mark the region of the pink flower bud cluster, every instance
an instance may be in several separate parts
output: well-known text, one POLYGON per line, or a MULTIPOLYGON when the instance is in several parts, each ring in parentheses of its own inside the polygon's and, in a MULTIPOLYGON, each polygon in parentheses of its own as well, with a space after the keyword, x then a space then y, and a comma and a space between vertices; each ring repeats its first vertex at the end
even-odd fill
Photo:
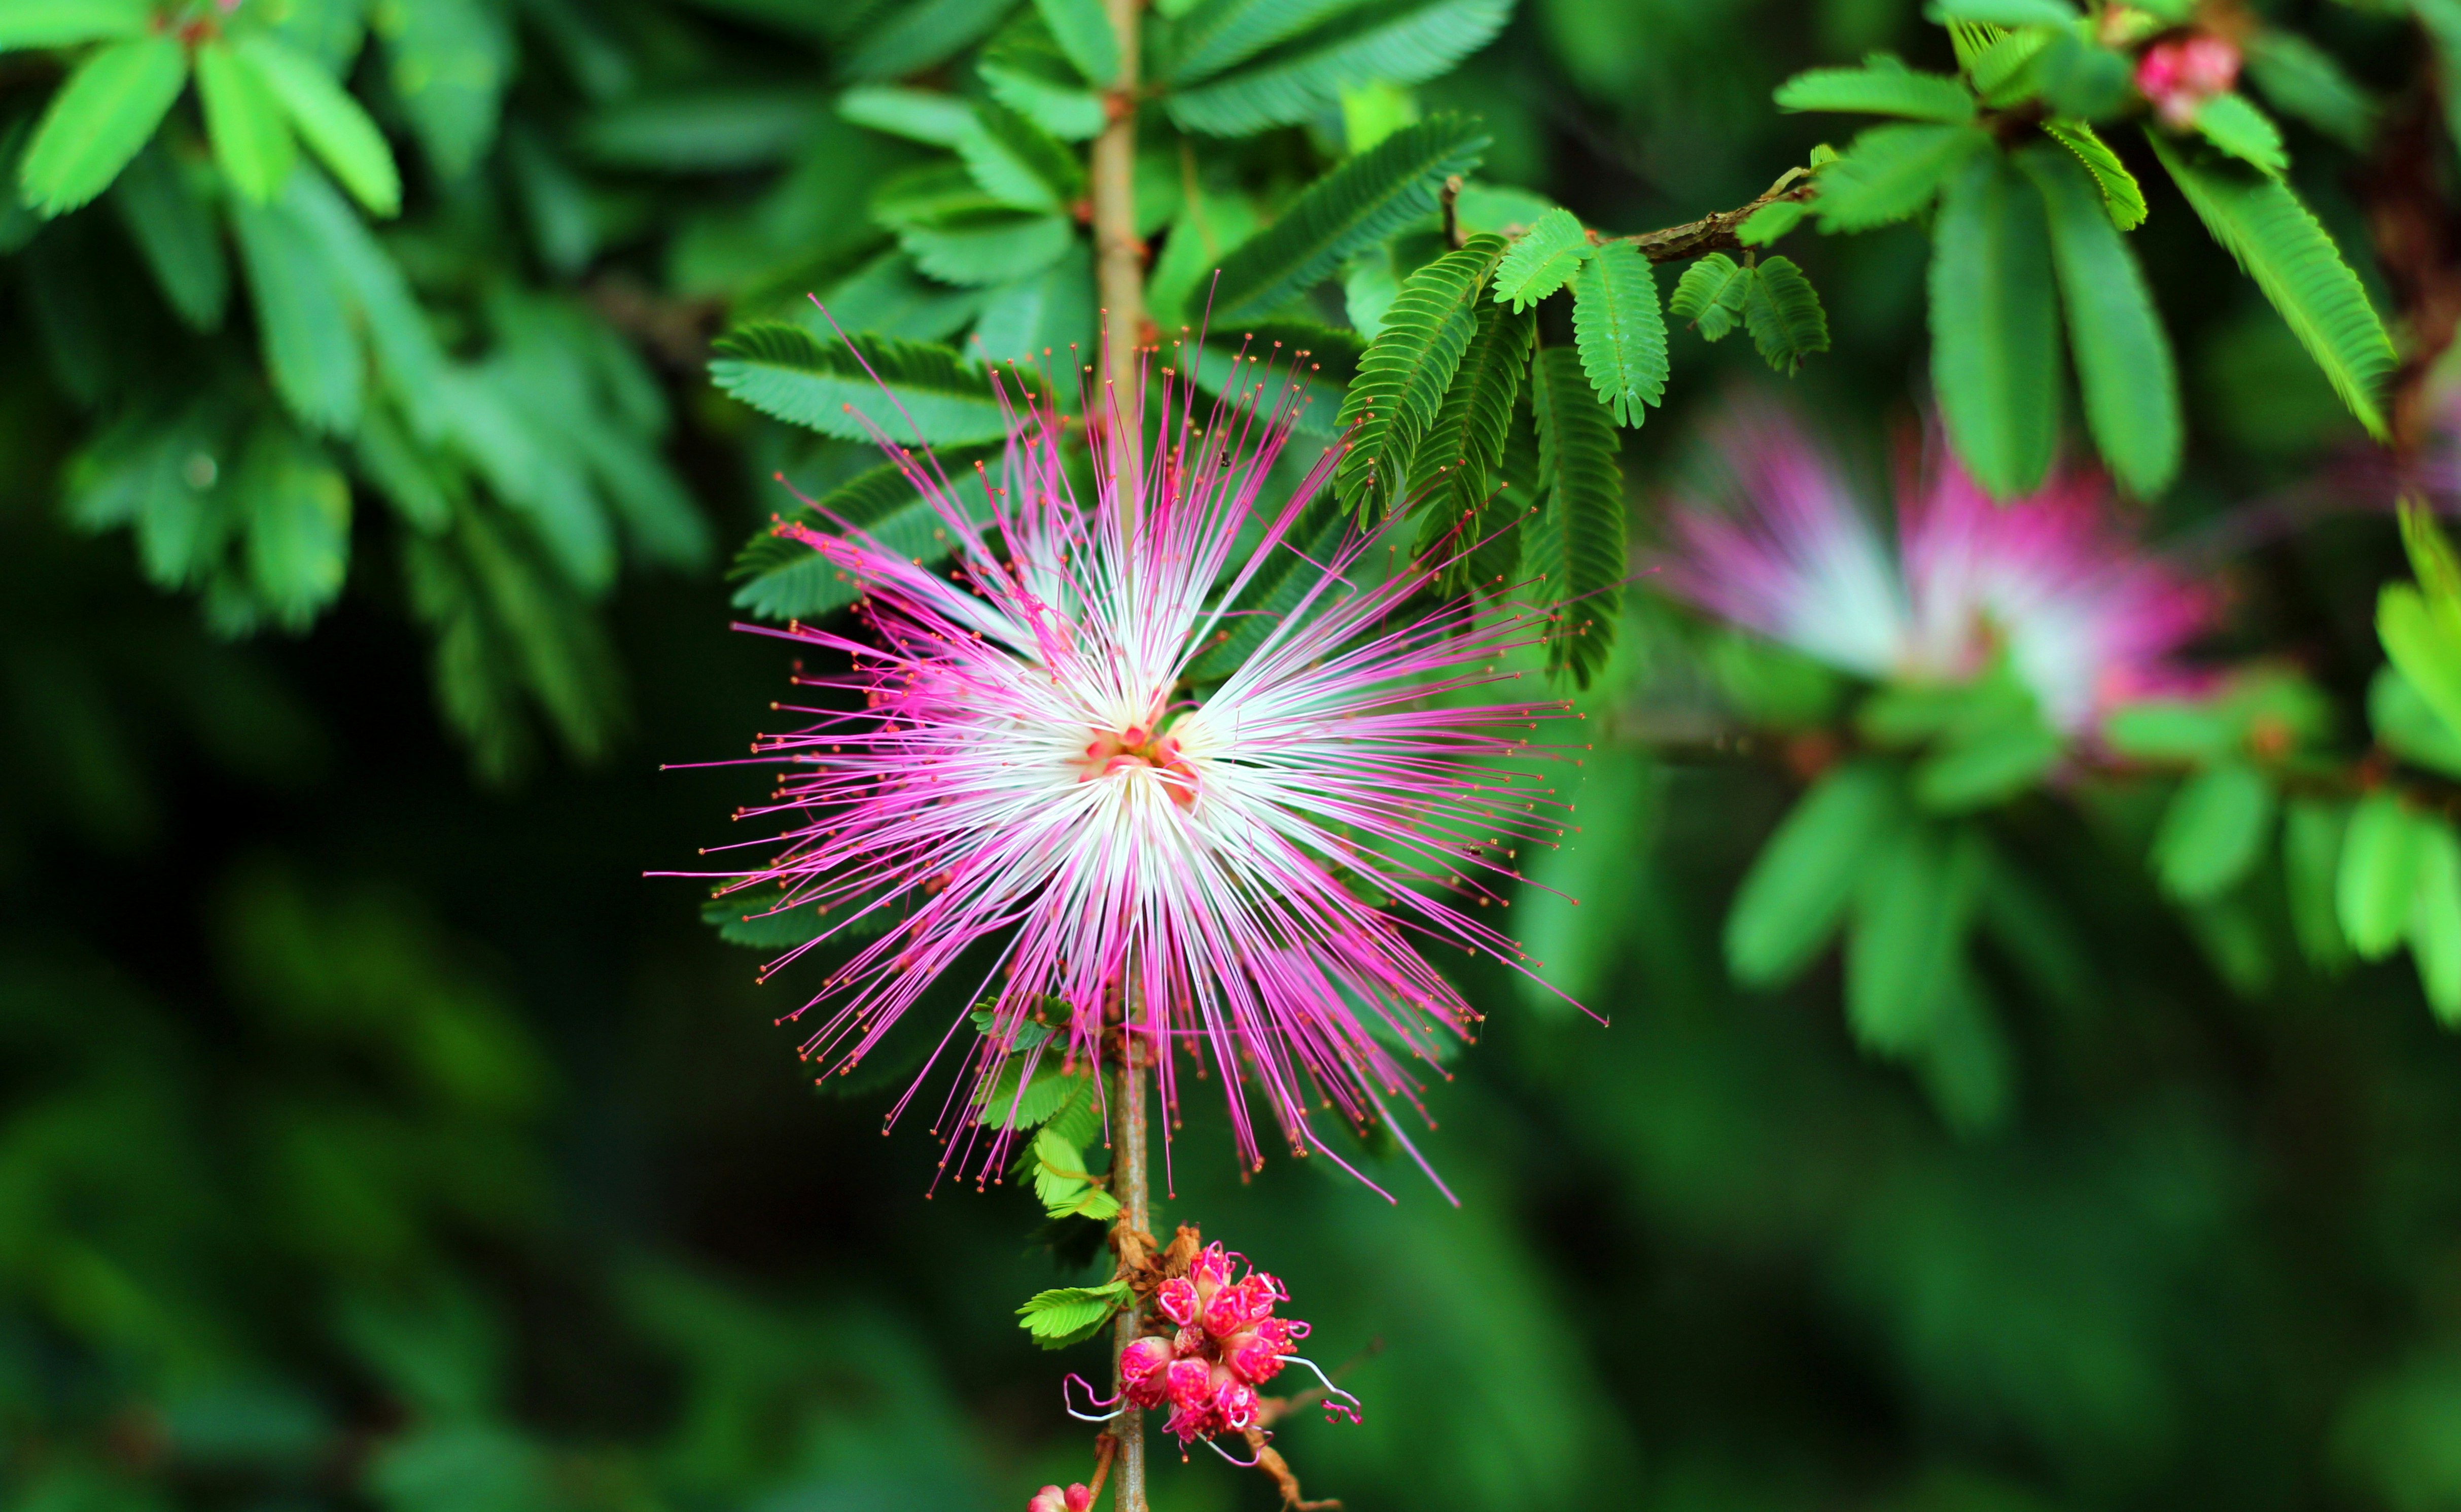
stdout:
POLYGON ((1239 1433, 1258 1424, 1258 1386, 1282 1371, 1285 1357, 1309 1331, 1307 1323, 1273 1316, 1275 1307, 1290 1298, 1280 1280, 1257 1269, 1237 1277, 1245 1261, 1215 1243, 1197 1255, 1188 1274, 1164 1281, 1152 1296, 1157 1313, 1177 1327, 1174 1336, 1141 1336, 1124 1350, 1119 1365, 1126 1401, 1140 1409, 1170 1408, 1164 1427, 1185 1445, 1227 1433, 1239 1433))
POLYGON ((2156 43, 2140 55, 2134 84, 2167 125, 2183 130, 2193 125, 2205 103, 2232 90, 2242 63, 2240 52, 2234 43, 2215 35, 2198 33, 2156 43))
POLYGON ((1088 1512, 1093 1501, 1093 1492, 1084 1483, 1073 1483, 1064 1489, 1055 1485, 1046 1485, 1030 1499, 1026 1512, 1088 1512))

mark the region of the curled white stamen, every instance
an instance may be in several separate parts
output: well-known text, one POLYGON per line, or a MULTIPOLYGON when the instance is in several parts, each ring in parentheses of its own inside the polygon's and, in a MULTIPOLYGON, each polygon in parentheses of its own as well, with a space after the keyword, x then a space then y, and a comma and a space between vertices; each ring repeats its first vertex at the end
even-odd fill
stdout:
POLYGON ((1122 1416, 1127 1409, 1124 1406, 1114 1406, 1110 1413, 1092 1415, 1077 1411, 1070 1397, 1070 1383, 1086 1390, 1089 1407, 1111 1406, 1122 1401, 1122 1395, 1103 1397, 1097 1395, 1094 1387, 1073 1371, 1064 1377, 1062 1385, 1063 1408, 1072 1417, 1084 1422, 1107 1422, 1122 1416))
POLYGON ((1316 1374, 1327 1392, 1326 1404, 1329 1421, 1336 1413, 1343 1414, 1355 1424, 1360 1421, 1363 1405, 1358 1397, 1336 1385, 1316 1362, 1295 1354, 1283 1354, 1278 1357, 1284 1363, 1304 1366, 1316 1374))
POLYGON ((1253 1468, 1261 1463, 1261 1445, 1254 1459, 1244 1461, 1234 1459, 1213 1439, 1208 1438, 1203 1441, 1228 1463, 1239 1468, 1253 1468))

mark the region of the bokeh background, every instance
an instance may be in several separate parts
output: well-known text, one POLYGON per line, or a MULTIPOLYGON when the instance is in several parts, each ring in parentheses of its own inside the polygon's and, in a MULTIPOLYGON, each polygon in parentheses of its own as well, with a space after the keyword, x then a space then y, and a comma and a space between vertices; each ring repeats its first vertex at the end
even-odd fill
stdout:
MULTIPOLYGON (((259 602, 73 505, 116 459, 115 415, 203 395, 260 403, 265 379, 221 338, 183 335, 105 204, 40 226, 16 213, 0 265, 0 1506, 67 1512, 149 1508, 827 1512, 1006 1506, 1087 1470, 1087 1434, 1059 1414, 1059 1375, 1100 1359, 1038 1352, 1011 1310, 1081 1272, 1038 1245, 1028 1196, 941 1185, 919 1121, 881 1138, 887 1075, 816 1091, 775 1018, 801 998, 703 926, 696 887, 641 874, 689 865, 761 779, 723 761, 767 719, 789 652, 732 631, 725 552, 781 505, 774 470, 821 484, 862 464, 860 448, 797 437, 714 394, 701 364, 728 312, 845 279, 881 242, 865 200, 904 150, 828 108, 884 33, 984 32, 1007 6, 782 0, 395 0, 329 9, 336 49, 374 23, 361 86, 405 153, 407 214, 383 236, 454 340, 569 439, 634 486, 621 569, 570 573, 466 522, 440 538, 390 527, 362 490, 332 588, 259 602), (460 105, 401 98, 401 50, 460 16, 460 105)), ((2030 879, 2028 946, 1986 956, 2016 1050, 2017 1090, 1993 1127, 1955 1130, 1904 1069, 1865 1058, 1841 1023, 1834 962, 1780 995, 1733 989, 1716 945, 1733 884, 1798 785, 1778 765, 1651 755, 1642 710, 1697 664, 1698 635, 1644 590, 1588 704, 1618 736, 1583 769, 1602 821, 1557 863, 1583 909, 1531 920, 1610 1029, 1473 971, 1489 1031, 1437 1092, 1432 1150, 1463 1205, 1397 1171, 1395 1205, 1304 1161, 1239 1180, 1211 1109, 1190 1106, 1168 1208, 1279 1271, 1367 1407, 1361 1427, 1295 1421, 1281 1440, 1313 1493, 1374 1509, 2284 1507, 2461 1505, 2461 1047, 2426 1013, 2407 962, 2316 976, 2269 913, 2200 937, 2138 865, 2159 794, 2026 800, 1995 821, 2030 879)), ((1946 47, 1908 0, 1528 0, 1496 41, 1412 102, 1482 114, 1495 136, 1485 174, 1632 230, 1744 202, 1838 124, 1770 109, 1787 73, 1888 46, 1938 67, 1946 47)), ((2193 434, 2188 478, 2145 522, 2229 589, 2235 650, 2288 655, 2355 708, 2378 658, 2372 591, 2402 566, 2383 491, 2345 463, 2357 433, 2273 317, 2168 199, 2137 240, 2182 348, 2193 434)), ((1637 536, 1717 404, 1778 389, 1869 463, 1919 415, 1922 236, 1904 229, 1789 246, 1827 295, 1835 346, 1787 385, 1746 352, 1678 332, 1679 392, 1624 451, 1637 536)), ((2395 127, 2429 111, 2408 28, 2322 3, 2284 7, 2388 93, 2395 127)), ((2301 190, 2353 249, 2369 157, 2300 133, 2301 190)), ((1167 1512, 1272 1505, 1269 1486, 1201 1455, 1155 1488, 1167 1512)), ((1256 172, 1303 174, 1340 150, 1338 118, 1245 143, 1256 172)), ((948 337, 977 313, 918 285, 867 324, 948 337)), ((0 122, 24 124, 59 76, 42 53, 0 56, 0 122)))

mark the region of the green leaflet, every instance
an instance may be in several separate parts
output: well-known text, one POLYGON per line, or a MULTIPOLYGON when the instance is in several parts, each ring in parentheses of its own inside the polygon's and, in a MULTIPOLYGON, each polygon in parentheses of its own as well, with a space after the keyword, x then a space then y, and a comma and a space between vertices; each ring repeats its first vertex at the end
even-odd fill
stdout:
POLYGON ((1865 861, 1857 883, 1846 953, 1846 1001, 1848 1020, 1859 1044, 1882 1054, 1906 1055, 1922 1050, 1946 1013, 1960 971, 1963 939, 1982 867, 1980 850, 1971 834, 1928 821, 1897 827, 1865 861))
POLYGON ((1029 1146, 1030 1171, 1036 1193, 1052 1219, 1078 1216, 1104 1223, 1116 1215, 1120 1204, 1087 1174, 1083 1153, 1058 1129, 1040 1129, 1029 1146))
MULTIPOLYGON (((995 441, 1007 435, 1007 425, 986 372, 947 348, 874 335, 860 337, 863 351, 879 376, 877 384, 845 344, 819 339, 800 327, 759 322, 734 330, 717 342, 711 371, 717 386, 764 414, 849 440, 869 438, 856 414, 864 415, 902 444, 956 445, 995 441)), ((1004 369, 1003 383, 1030 382, 1004 369)))
POLYGON ((1629 571, 1626 543, 1626 505, 1618 461, 1619 437, 1612 415, 1593 394, 1575 351, 1559 348, 1539 351, 1532 367, 1532 409, 1538 439, 1542 513, 1530 527, 1529 552, 1544 580, 1544 592, 1553 607, 1548 639, 1550 670, 1570 672, 1582 687, 1607 659, 1620 610, 1623 582, 1629 571))
POLYGON ((2287 171, 2288 158, 2279 128, 2243 96, 2230 93, 2208 101, 2198 112, 2194 122, 2198 133, 2218 149, 2277 177, 2287 171))
POLYGON ((2012 498, 2039 488, 2053 459, 2059 429, 2059 360, 2051 257, 2043 198, 2021 172, 1996 152, 1970 160, 1945 189, 1935 229, 1929 289, 1934 387, 1950 440, 1977 480, 1996 498, 2012 498))
POLYGON ((1357 424, 1336 479, 1340 499, 1362 520, 1387 512, 1397 503, 1408 461, 1437 409, 1475 329, 1475 314, 1486 282, 1504 253, 1505 244, 1494 236, 1480 236, 1418 271, 1406 283, 1387 313, 1386 329, 1369 349, 1344 400, 1338 422, 1344 431, 1357 424))
POLYGON ((2217 898, 2235 886, 2258 861, 2271 829, 2276 794, 2264 776, 2247 763, 2233 760, 2215 764, 2190 777, 2173 796, 2155 836, 2151 855, 2153 868, 2168 894, 2184 902, 2201 902, 2217 898))
POLYGON ((1233 323, 1269 314, 1331 275, 1353 252, 1381 244, 1397 230, 1435 210, 1443 180, 1473 171, 1490 138, 1473 120, 1444 114, 1398 131, 1369 151, 1349 160, 1304 191, 1277 221, 1230 252, 1222 261, 1212 307, 1217 321, 1233 323))
POLYGON ((229 266, 209 201, 189 171, 160 139, 131 161, 113 187, 112 200, 175 312, 195 330, 211 330, 221 325, 229 294, 229 266))
POLYGON ((2367 702, 2368 723, 2378 744, 2405 762, 2454 777, 2461 777, 2461 731, 2444 719, 2397 664, 2380 667, 2370 682, 2367 702))
POLYGON ((1745 324, 1759 352, 1774 371, 1791 375, 1806 356, 1829 350, 1830 340, 1826 316, 1815 290, 1792 261, 1782 256, 1763 260, 1750 269, 1744 312, 1745 324))
POLYGON ((2343 806, 2317 799, 2294 799, 2284 806, 2282 862, 2289 914, 2301 953, 2311 965, 2327 971, 2345 965, 2351 953, 2339 920, 2336 888, 2346 812, 2343 806))
POLYGON ((961 52, 992 30, 1013 7, 1014 0, 921 0, 890 11, 845 55, 844 70, 847 76, 864 80, 909 77, 961 52))
POLYGON ((287 114, 292 126, 357 201, 373 214, 388 217, 398 213, 401 183, 391 149, 372 118, 314 58, 262 33, 245 38, 235 45, 239 57, 249 66, 287 114))
POLYGON ((1736 237, 1741 245, 1751 247, 1765 246, 1787 235, 1812 212, 1803 202, 1780 200, 1769 203, 1755 211, 1737 228, 1736 237))
POLYGON ((1186 72, 1175 76, 1162 98, 1166 112, 1185 130, 1211 136, 1243 136, 1299 121, 1338 104, 1342 87, 1372 82, 1409 85, 1434 78, 1496 36, 1511 11, 1512 0, 1370 0, 1339 11, 1312 29, 1243 60, 1235 69, 1191 83, 1186 72))
POLYGON ((0 5, 0 51, 68 48, 88 42, 141 35, 153 18, 151 0, 37 0, 30 5, 22 0, 15 4, 0 5))
POLYGON ((2427 860, 2429 820, 2408 809, 2396 794, 2379 789, 2359 799, 2343 836, 2336 891, 2338 919, 2351 948, 2364 960, 2378 960, 2389 954, 2399 945, 2408 925, 2421 867, 2427 860))
POLYGON ((391 82, 413 130, 439 176, 452 181, 468 173, 495 139, 502 100, 513 66, 513 42, 506 20, 482 0, 417 0, 374 7, 371 19, 385 47, 391 82))
POLYGON ((2121 483, 2139 498, 2153 498, 2169 486, 2180 464, 2184 427, 2177 377, 2170 345, 2137 260, 2113 225, 2089 175, 2065 154, 2039 147, 2019 153, 2017 160, 2043 194, 2061 296, 2088 424, 2098 448, 2121 483))
POLYGON ((346 434, 357 424, 362 402, 363 354, 341 287, 315 237, 287 204, 256 205, 242 200, 230 203, 230 216, 256 314, 262 350, 275 388, 287 406, 312 428, 331 434, 346 434))
POLYGON ((987 102, 976 107, 974 120, 961 132, 953 145, 976 183, 999 202, 1022 208, 1056 213, 1067 213, 1084 190, 1084 171, 1077 157, 1027 117, 997 103, 987 102))
POLYGON ((403 565, 413 612, 435 632, 434 673, 438 700, 445 720, 469 741, 480 775, 489 781, 506 781, 530 758, 530 737, 522 711, 524 694, 537 703, 569 753, 586 758, 604 749, 623 715, 618 666, 598 622, 556 572, 539 564, 520 535, 492 510, 473 506, 459 511, 453 531, 441 537, 411 535, 403 540, 403 565))
MULTIPOLYGON (((933 565, 956 548, 940 513, 895 465, 886 463, 867 470, 822 495, 813 506, 800 505, 784 518, 826 534, 843 534, 850 528, 867 532, 893 555, 933 565)), ((802 541, 765 530, 754 535, 738 555, 728 576, 740 584, 731 601, 736 607, 772 621, 815 618, 853 604, 862 589, 847 574, 802 541)), ((965 479, 978 453, 952 449, 941 456, 941 469, 959 484, 954 497, 969 503, 965 479)))
POLYGON ((1845 154, 1818 173, 1819 197, 1813 203, 1825 233, 1864 230, 1908 219, 1921 212, 1969 158, 1992 145, 1989 135, 1977 126, 1942 124, 1897 124, 1871 128, 1857 136, 1845 154))
POLYGON ((319 449, 297 436, 286 423, 261 424, 243 458, 238 484, 247 501, 245 553, 248 580, 256 597, 283 628, 304 630, 339 593, 348 570, 352 496, 347 480, 319 449))
POLYGON ((1090 245, 1081 241, 1073 243, 1062 257, 1039 273, 990 291, 967 349, 995 362, 1013 360, 1035 366, 1048 357, 1062 373, 1096 351, 1095 279, 1090 245))
POLYGON ((1723 940, 1729 969, 1744 985, 1765 988, 1782 987, 1808 968, 1833 936, 1872 854, 1906 813, 1900 776, 1890 763, 1866 758, 1833 767, 1808 789, 1763 846, 1739 887, 1725 921, 1723 940))
POLYGON ((2113 224, 2122 231, 2132 230, 2146 220, 2148 209, 2139 182, 2086 122, 2056 119, 2044 122, 2043 131, 2072 153, 2093 177, 2113 224))
POLYGON ((257 70, 226 42, 215 40, 198 48, 195 58, 199 93, 216 162, 229 184, 244 198, 263 204, 276 195, 297 160, 296 144, 283 104, 257 70))
POLYGON ((2277 109, 2302 121, 2353 151, 2364 151, 2374 134, 2377 104, 2344 71, 2336 59, 2294 32, 2274 27, 2260 29, 2245 45, 2247 70, 2254 82, 2277 109))
POLYGON ((150 34, 114 43, 85 58, 49 103, 19 164, 20 192, 25 203, 48 218, 87 203, 104 191, 151 137, 187 80, 187 59, 176 38, 150 34))
POLYGON ((1682 275, 1669 302, 1673 314, 1694 326, 1704 339, 1715 343, 1743 320, 1752 283, 1750 272, 1723 253, 1711 253, 1696 261, 1682 275))
POLYGON ((1054 136, 1065 140, 1086 141, 1100 133, 1106 120, 1102 97, 1086 86, 1036 11, 1025 10, 985 48, 976 68, 994 98, 1032 119, 1054 136))
POLYGON ((838 96, 838 114, 854 124, 935 147, 954 147, 974 125, 974 107, 963 98, 932 89, 908 89, 892 84, 859 84, 838 96))
POLYGON ((1072 219, 1057 213, 1022 216, 1003 210, 952 217, 936 226, 908 228, 899 233, 900 244, 923 272, 944 283, 971 287, 995 287, 1047 267, 1065 254, 1078 238, 1072 219))
POLYGON ((2425 994, 2438 1020, 2450 1028, 2461 1023, 2461 846, 2450 822, 2440 819, 2424 823, 2415 891, 2405 928, 2425 994))
POLYGON ((1645 407, 1660 404, 1669 373, 1667 335, 1652 266, 1631 242, 1609 242, 1594 249, 1573 277, 1575 343, 1591 384, 1620 424, 1637 429, 1645 417, 1645 407))
POLYGON ((2315 218, 2280 180, 2218 163, 2193 161, 2156 131, 2147 132, 2154 151, 2215 241, 2225 247, 2255 281, 2367 432, 2381 440, 2387 434, 2377 395, 2395 360, 2391 342, 2358 280, 2315 218))
POLYGON ((1586 232, 1575 216, 1558 207, 1543 214, 1524 235, 1514 240, 1495 271, 1492 296, 1498 303, 1509 303, 1516 310, 1526 310, 1570 283, 1592 249, 1586 232))
POLYGON ((1779 86, 1772 98, 1781 109, 1791 112, 1818 111, 1883 115, 1928 121, 1960 123, 1973 119, 1976 99, 1960 81, 1953 77, 1910 70, 1889 53, 1873 53, 1861 69, 1819 69, 1797 75, 1779 86))
POLYGON ((1416 449, 1409 467, 1410 487, 1427 492, 1419 506, 1426 515, 1418 544, 1422 558, 1450 562, 1439 578, 1440 591, 1456 594, 1470 586, 1470 547, 1506 525, 1512 514, 1530 503, 1496 488, 1508 430, 1535 342, 1535 314, 1488 302, 1478 307, 1477 327, 1438 412, 1416 449))
POLYGON ((1054 1288, 1040 1292, 1017 1310, 1021 1326, 1046 1348, 1059 1349, 1091 1338, 1132 1295, 1125 1281, 1115 1281, 1100 1287, 1054 1288))
POLYGON ((1118 75, 1121 60, 1116 36, 1102 0, 1035 0, 1035 5, 1059 48, 1086 82, 1107 87, 1118 75))

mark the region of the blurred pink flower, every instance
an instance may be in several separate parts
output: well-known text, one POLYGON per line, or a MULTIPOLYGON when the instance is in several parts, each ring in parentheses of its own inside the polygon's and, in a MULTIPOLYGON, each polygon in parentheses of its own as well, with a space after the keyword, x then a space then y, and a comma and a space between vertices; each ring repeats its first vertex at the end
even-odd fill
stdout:
POLYGON ((2139 57, 2134 84, 2167 125, 2183 130, 2193 126, 2199 111, 2209 101, 2232 90, 2242 63, 2239 49, 2228 40, 2205 32, 2155 43, 2139 57))
MULTIPOLYGON (((1000 469, 958 487, 927 456, 888 449, 958 545, 953 570, 926 569, 860 530, 781 525, 862 585, 865 635, 798 625, 777 634, 854 660, 850 673, 798 678, 829 693, 796 731, 758 741, 758 758, 783 768, 774 803, 738 816, 782 820, 775 855, 724 875, 752 916, 798 909, 832 918, 895 923, 832 972, 809 1005, 824 1014, 803 1051, 835 1071, 867 1056, 931 983, 966 962, 961 990, 989 1006, 992 1033, 976 1037, 952 1025, 979 1097, 1011 1061, 1085 1065, 1124 1018, 1149 1048, 1167 1107, 1188 1054, 1223 1086, 1242 1160, 1262 1161, 1249 1099, 1259 1096, 1295 1153, 1321 1152, 1313 1108, 1361 1125, 1420 1092, 1402 1060, 1471 1033, 1477 1014, 1420 953, 1421 941, 1520 963, 1518 948, 1478 914, 1501 894, 1516 846, 1559 836, 1554 800, 1523 764, 1560 703, 1455 701, 1454 694, 1518 676, 1499 664, 1544 628, 1529 611, 1424 598, 1432 566, 1384 567, 1383 537, 1353 537, 1326 562, 1299 564, 1295 596, 1241 665, 1202 699, 1190 695, 1189 666, 1219 638, 1254 624, 1227 607, 1279 553, 1338 458, 1330 451, 1288 499, 1265 500, 1267 475, 1290 436, 1294 386, 1270 410, 1255 401, 1265 383, 1201 409, 1183 381, 1166 374, 1166 415, 1123 526, 1104 449, 1096 447, 1100 500, 1081 507, 1060 460, 1063 417, 1031 397, 1000 469), (1047 1042, 1019 1031, 1049 1003, 1067 1020, 1047 1042)), ((976 1169, 994 1171, 1012 1134, 995 1127, 976 1169)))
POLYGON ((1838 669, 1874 679, 1962 680, 1979 674, 2002 653, 2054 727, 2082 734, 2111 704, 2180 688, 2186 677, 2170 658, 2212 624, 2214 597, 2142 546, 2114 518, 2108 490, 2095 474, 2062 472, 2033 495, 2002 504, 1992 501, 1944 449, 1935 444, 1923 464, 1900 468, 1895 550, 1823 451, 1782 411, 1753 408, 1731 415, 1717 430, 1732 486, 1719 507, 1698 500, 1680 500, 1670 515, 1678 551, 1663 576, 1668 589, 1699 607, 1838 669))

